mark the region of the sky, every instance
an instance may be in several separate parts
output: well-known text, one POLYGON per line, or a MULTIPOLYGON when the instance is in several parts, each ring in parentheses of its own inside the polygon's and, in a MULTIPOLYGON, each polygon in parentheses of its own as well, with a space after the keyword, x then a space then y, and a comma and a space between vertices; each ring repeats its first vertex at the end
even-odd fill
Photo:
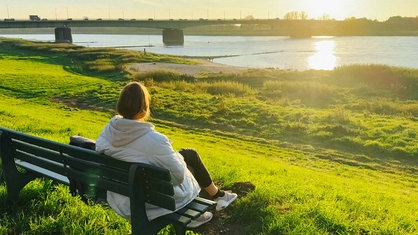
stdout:
POLYGON ((46 18, 51 20, 68 18, 79 19, 86 17, 90 19, 116 19, 120 18, 129 19, 197 19, 201 18, 218 19, 240 19, 249 16, 261 19, 283 18, 286 13, 296 11, 305 11, 309 18, 316 19, 324 15, 337 20, 353 17, 384 21, 393 16, 418 17, 418 0, 0 0, 0 18, 28 19, 28 15, 38 15, 42 18, 46 18))

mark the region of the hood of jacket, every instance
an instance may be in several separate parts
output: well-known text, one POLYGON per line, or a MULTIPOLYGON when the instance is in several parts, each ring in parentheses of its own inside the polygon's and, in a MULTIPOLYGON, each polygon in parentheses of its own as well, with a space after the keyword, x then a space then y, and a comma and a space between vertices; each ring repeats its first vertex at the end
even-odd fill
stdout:
POLYGON ((111 143, 115 147, 125 146, 125 145, 129 144, 137 139, 154 130, 154 126, 152 124, 135 120, 125 119, 120 116, 114 116, 106 126, 103 131, 105 132, 105 137, 108 143, 111 143))

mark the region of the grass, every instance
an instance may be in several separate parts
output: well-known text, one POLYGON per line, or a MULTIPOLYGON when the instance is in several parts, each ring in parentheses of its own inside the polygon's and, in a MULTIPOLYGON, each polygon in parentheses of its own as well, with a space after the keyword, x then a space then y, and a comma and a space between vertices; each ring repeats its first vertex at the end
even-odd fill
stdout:
MULTIPOLYGON (((377 65, 357 65, 338 68, 333 71, 307 71, 253 70, 240 74, 209 74, 193 77, 163 72, 140 74, 124 70, 124 64, 144 61, 163 60, 179 63, 193 63, 178 58, 118 50, 85 48, 68 45, 38 43, 7 39, 0 39, 0 126, 66 143, 71 135, 80 135, 95 139, 114 112, 113 109, 120 89, 129 80, 142 80, 151 89, 153 121, 158 130, 171 138, 174 148, 193 147, 198 150, 217 183, 226 189, 237 182, 250 182, 256 186, 255 190, 240 198, 226 211, 231 215, 226 223, 238 225, 247 234, 418 234, 418 176, 417 103, 418 70, 377 65)), ((0 234, 129 234, 129 224, 106 206, 84 204, 78 199, 70 196, 66 187, 39 180, 33 182, 24 189, 16 205, 9 207, 5 199, 6 189, 0 174, 0 234)), ((160 234, 173 234, 168 228, 160 234)))

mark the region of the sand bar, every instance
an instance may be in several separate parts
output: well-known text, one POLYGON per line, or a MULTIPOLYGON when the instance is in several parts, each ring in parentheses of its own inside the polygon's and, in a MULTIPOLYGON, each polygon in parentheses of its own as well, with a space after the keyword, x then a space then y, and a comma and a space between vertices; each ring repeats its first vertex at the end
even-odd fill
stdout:
POLYGON ((197 64, 185 64, 163 63, 158 62, 144 63, 140 63, 129 65, 127 69, 139 72, 164 71, 170 71, 192 76, 198 75, 202 73, 240 73, 245 71, 250 68, 244 67, 234 66, 215 63, 208 60, 202 59, 196 59, 201 63, 197 64))

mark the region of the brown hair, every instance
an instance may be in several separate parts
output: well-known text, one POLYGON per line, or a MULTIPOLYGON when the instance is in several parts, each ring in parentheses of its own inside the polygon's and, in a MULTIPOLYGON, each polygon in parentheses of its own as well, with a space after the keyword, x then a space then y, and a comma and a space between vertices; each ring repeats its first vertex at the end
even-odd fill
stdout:
POLYGON ((149 109, 151 99, 148 91, 145 86, 138 82, 130 82, 125 86, 121 92, 117 103, 116 110, 122 117, 127 119, 142 120, 147 120, 150 116, 150 107, 149 109))

